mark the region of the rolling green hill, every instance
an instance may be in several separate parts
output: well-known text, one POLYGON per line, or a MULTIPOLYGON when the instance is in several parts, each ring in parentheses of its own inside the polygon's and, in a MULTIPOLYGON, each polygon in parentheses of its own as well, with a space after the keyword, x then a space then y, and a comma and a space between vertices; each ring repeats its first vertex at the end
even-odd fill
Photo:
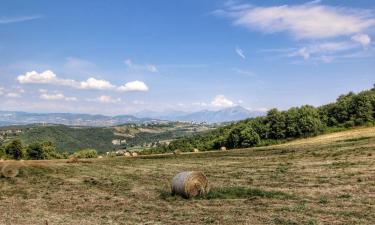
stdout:
POLYGON ((163 143, 171 141, 177 138, 191 136, 200 132, 206 131, 214 127, 213 125, 207 125, 186 123, 174 122, 159 124, 126 124, 113 127, 96 127, 74 126, 58 125, 50 124, 44 125, 38 124, 14 126, 0 127, 0 143, 6 144, 10 141, 16 139, 20 139, 24 145, 29 145, 36 142, 50 141, 55 144, 59 152, 67 152, 72 153, 85 148, 93 148, 102 153, 122 148, 132 148, 141 149, 148 148, 155 146, 159 143, 163 143), (119 141, 119 144, 114 145, 111 141, 119 141))

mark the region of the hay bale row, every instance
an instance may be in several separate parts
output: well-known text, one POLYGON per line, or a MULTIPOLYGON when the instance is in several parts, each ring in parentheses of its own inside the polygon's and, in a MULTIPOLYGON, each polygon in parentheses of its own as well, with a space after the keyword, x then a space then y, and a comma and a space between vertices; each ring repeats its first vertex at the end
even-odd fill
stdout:
POLYGON ((208 181, 206 177, 202 172, 194 171, 186 171, 178 173, 173 179, 171 188, 173 196, 174 195, 179 195, 185 198, 189 198, 208 193, 209 190, 208 181))

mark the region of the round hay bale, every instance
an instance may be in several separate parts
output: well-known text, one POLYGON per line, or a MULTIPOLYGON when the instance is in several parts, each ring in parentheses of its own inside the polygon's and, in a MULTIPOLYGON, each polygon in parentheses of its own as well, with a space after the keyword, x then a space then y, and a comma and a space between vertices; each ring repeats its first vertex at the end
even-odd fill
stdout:
POLYGON ((19 173, 19 168, 16 166, 15 165, 7 164, 2 167, 1 172, 3 176, 9 178, 16 177, 19 173))
POLYGON ((171 187, 173 196, 174 195, 179 195, 186 198, 196 197, 196 196, 208 193, 209 190, 208 181, 206 177, 202 172, 194 171, 185 171, 179 173, 173 178, 172 183, 172 187, 171 187))
POLYGON ((194 148, 193 151, 194 152, 196 153, 200 151, 196 148, 194 148))
POLYGON ((98 156, 98 159, 102 159, 104 157, 102 156, 98 156))
POLYGON ((125 152, 124 155, 126 157, 131 157, 132 156, 130 152, 125 152))
POLYGON ((177 149, 178 150, 174 150, 173 153, 174 155, 178 155, 181 154, 181 151, 177 149))
POLYGON ((223 146, 223 148, 222 146, 220 150, 222 151, 226 151, 227 150, 225 146, 223 146))
POLYGON ((136 152, 132 152, 132 156, 134 157, 138 156, 138 153, 136 152))
POLYGON ((73 155, 69 156, 69 157, 67 161, 67 163, 78 163, 79 161, 77 157, 73 155))

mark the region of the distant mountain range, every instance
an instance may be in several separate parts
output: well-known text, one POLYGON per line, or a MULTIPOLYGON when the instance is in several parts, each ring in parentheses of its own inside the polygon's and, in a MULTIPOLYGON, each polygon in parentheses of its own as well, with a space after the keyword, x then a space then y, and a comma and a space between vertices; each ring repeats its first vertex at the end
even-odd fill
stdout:
POLYGON ((168 121, 178 121, 195 122, 199 123, 203 122, 210 123, 217 123, 242 120, 251 117, 263 115, 263 112, 252 112, 240 106, 214 111, 206 110, 195 112, 190 112, 174 111, 166 112, 144 111, 130 115, 109 116, 86 114, 62 113, 32 113, 12 111, 0 111, 0 126, 11 125, 20 125, 38 123, 60 124, 69 125, 92 126, 110 126, 131 123, 162 123, 168 121))
POLYGON ((34 124, 38 123, 59 124, 68 125, 91 126, 110 126, 122 124, 133 123, 143 123, 160 122, 160 120, 156 120, 147 118, 138 118, 134 116, 130 115, 109 116, 99 115, 84 114, 62 113, 29 113, 25 112, 5 111, 0 111, 0 126, 9 125, 15 125, 34 124))
POLYGON ((205 110, 194 112, 173 111, 167 112, 144 111, 134 114, 134 116, 141 117, 145 117, 173 121, 188 121, 197 122, 218 123, 225 122, 242 120, 248 118, 260 116, 264 115, 264 112, 258 111, 250 111, 240 106, 236 106, 234 107, 226 108, 219 110, 215 111, 211 110, 205 110))

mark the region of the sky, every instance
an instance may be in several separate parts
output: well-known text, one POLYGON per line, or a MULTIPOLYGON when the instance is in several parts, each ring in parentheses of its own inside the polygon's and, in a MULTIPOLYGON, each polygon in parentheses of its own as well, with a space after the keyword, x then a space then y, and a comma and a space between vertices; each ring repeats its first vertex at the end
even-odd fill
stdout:
POLYGON ((333 102, 340 94, 372 88, 375 82, 375 2, 371 0, 282 1, 278 0, 237 1, 217 0, 160 0, 156 1, 136 0, 79 0, 52 1, 44 0, 1 0, 0 5, 0 110, 36 112, 68 112, 112 115, 129 114, 145 110, 160 111, 182 111, 215 110, 239 105, 254 111, 265 111, 275 107, 281 109, 308 104, 316 106, 333 102))

